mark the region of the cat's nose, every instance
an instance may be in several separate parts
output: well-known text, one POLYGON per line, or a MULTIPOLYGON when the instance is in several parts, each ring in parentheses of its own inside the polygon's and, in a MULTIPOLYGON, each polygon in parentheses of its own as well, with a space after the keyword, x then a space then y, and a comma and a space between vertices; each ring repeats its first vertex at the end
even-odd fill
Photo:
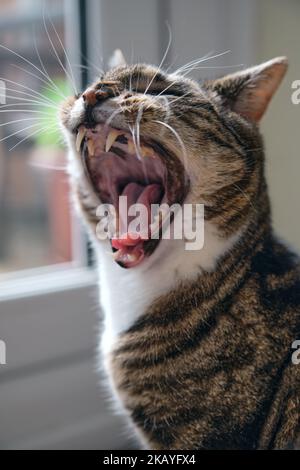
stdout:
POLYGON ((97 97, 96 92, 93 88, 89 88, 83 93, 82 97, 86 105, 93 106, 97 103, 97 97))

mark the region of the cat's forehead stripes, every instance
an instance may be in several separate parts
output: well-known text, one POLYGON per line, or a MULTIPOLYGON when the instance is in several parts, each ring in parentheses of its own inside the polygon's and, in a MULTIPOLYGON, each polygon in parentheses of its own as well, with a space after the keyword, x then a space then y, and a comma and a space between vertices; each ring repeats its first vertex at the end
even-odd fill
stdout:
POLYGON ((143 93, 144 93, 146 89, 148 94, 158 93, 179 96, 188 93, 199 92, 199 90, 191 80, 181 78, 181 77, 167 74, 154 67, 145 65, 137 65, 139 66, 121 67, 108 72, 101 78, 100 82, 114 81, 118 82, 118 85, 130 90, 143 93))

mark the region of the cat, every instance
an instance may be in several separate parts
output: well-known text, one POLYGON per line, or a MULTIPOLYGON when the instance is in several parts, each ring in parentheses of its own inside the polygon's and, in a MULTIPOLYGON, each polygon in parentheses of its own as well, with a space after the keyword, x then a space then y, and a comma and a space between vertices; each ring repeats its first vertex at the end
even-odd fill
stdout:
POLYGON ((300 367, 292 363, 292 343, 300 337, 300 288, 299 259, 273 234, 269 199, 264 170, 264 151, 259 122, 287 70, 287 58, 279 57, 259 65, 212 80, 197 82, 177 73, 167 73, 156 67, 144 64, 128 65, 123 61, 109 70, 80 95, 69 98, 61 108, 60 119, 69 149, 70 173, 75 204, 93 240, 100 281, 100 303, 104 313, 104 327, 101 343, 103 360, 113 390, 134 427, 145 449, 269 449, 295 448, 300 435, 300 367), (104 204, 117 205, 121 195, 128 197, 131 202, 144 201, 147 207, 155 203, 204 204, 204 247, 200 250, 186 251, 185 239, 163 239, 163 217, 158 220, 159 239, 133 238, 127 232, 123 237, 100 240, 96 234, 99 221, 96 210, 104 204))

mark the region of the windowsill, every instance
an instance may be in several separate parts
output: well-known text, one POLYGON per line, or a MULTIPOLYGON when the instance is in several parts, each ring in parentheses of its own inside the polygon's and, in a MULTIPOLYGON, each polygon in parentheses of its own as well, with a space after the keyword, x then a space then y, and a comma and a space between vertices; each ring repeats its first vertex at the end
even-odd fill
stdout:
POLYGON ((72 264, 61 265, 51 267, 24 271, 22 277, 20 272, 14 275, 5 276, 0 282, 0 301, 5 301, 29 297, 45 295, 55 292, 67 290, 71 290, 95 285, 97 281, 96 271, 90 268, 76 267, 72 267, 72 264))

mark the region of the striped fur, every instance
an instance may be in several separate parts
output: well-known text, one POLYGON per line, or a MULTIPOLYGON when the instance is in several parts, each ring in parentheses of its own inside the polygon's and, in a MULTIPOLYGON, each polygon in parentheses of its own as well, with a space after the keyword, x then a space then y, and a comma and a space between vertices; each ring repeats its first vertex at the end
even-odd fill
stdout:
MULTIPOLYGON (((153 449, 267 449, 293 447, 300 433, 299 403, 300 389, 300 366, 291 364, 292 342, 300 337, 300 287, 299 260, 273 235, 267 187, 264 172, 264 148, 257 124, 286 71, 286 60, 279 58, 257 67, 211 82, 198 83, 176 75, 168 75, 152 66, 140 65, 119 67, 110 71, 92 86, 106 95, 97 115, 106 119, 119 107, 123 110, 112 120, 115 127, 134 124, 142 106, 143 112, 140 124, 141 135, 154 137, 174 157, 165 163, 177 184, 176 168, 184 171, 189 183, 185 203, 205 203, 205 220, 209 228, 202 253, 190 256, 176 243, 162 242, 143 267, 130 274, 118 267, 112 267, 113 261, 106 258, 107 245, 94 240, 100 266, 101 300, 105 315, 105 327, 102 344, 105 365, 115 391, 146 447, 153 449), (186 152, 184 156, 175 135, 159 125, 157 120, 167 122, 178 134, 186 152)), ((67 131, 71 155, 70 168, 76 201, 92 235, 96 226, 95 210, 97 199, 82 169, 71 134, 82 117, 81 97, 68 100, 62 111, 62 122, 67 131)))

